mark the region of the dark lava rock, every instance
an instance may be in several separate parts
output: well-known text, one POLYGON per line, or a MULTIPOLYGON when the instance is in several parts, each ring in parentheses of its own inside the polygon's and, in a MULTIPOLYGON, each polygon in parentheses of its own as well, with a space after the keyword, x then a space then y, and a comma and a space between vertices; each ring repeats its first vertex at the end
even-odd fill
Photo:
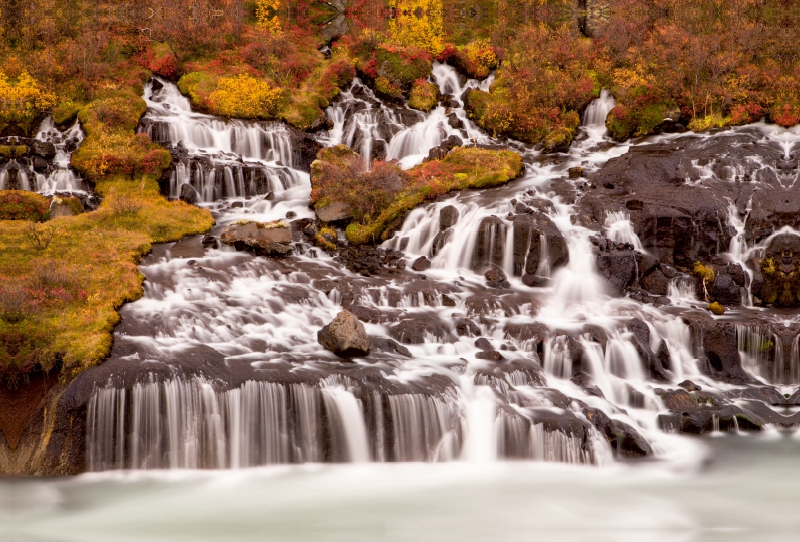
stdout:
POLYGON ((522 282, 527 286, 535 288, 546 287, 549 283, 549 279, 544 277, 539 276, 534 274, 526 274, 522 276, 522 282))
POLYGON ((463 145, 463 141, 457 135, 452 135, 447 138, 438 146, 431 149, 424 161, 439 160, 447 156, 452 149, 463 145))
POLYGON ((653 295, 664 296, 668 293, 668 288, 670 281, 662 272, 658 267, 641 279, 640 283, 643 288, 653 295))
POLYGON ((636 273, 637 271, 635 252, 632 248, 621 248, 624 246, 609 242, 604 246, 598 247, 598 252, 596 258, 596 264, 598 273, 605 278, 615 296, 621 296, 627 288, 631 286, 637 277, 636 273))
POLYGON ((489 340, 483 337, 481 337, 474 342, 475 346, 480 349, 484 351, 492 351, 496 350, 489 340))
POLYGON ((716 321, 708 315, 696 314, 686 318, 691 328, 694 351, 701 356, 698 365, 703 372, 715 379, 736 384, 743 384, 752 382, 752 378, 742 367, 742 361, 738 348, 737 331, 734 323, 722 321, 716 321))
POLYGON ((439 219, 440 226, 440 230, 445 230, 452 227, 457 223, 459 216, 459 212, 457 208, 451 205, 448 205, 440 210, 439 219))
POLYGON ((432 242, 431 249, 430 253, 432 257, 438 254, 442 249, 452 238, 454 233, 452 227, 444 230, 437 233, 432 242))
POLYGON ((506 276, 503 270, 498 267, 493 267, 484 273, 484 277, 491 282, 501 282, 506 281, 506 276))
POLYGON ((369 354, 371 347, 370 340, 362 324, 355 315, 345 309, 337 315, 332 322, 322 328, 318 333, 318 342, 327 349, 339 356, 344 358, 365 356, 369 354))
POLYGON ((502 266, 505 243, 505 237, 507 233, 507 228, 504 221, 494 216, 482 218, 478 226, 478 233, 474 250, 472 256, 472 268, 477 271, 481 271, 491 265, 502 266))
POLYGON ((46 160, 52 160, 56 155, 56 149, 53 143, 49 142, 45 142, 38 140, 33 140, 30 146, 30 153, 40 157, 46 160))
POLYGON ((455 331, 458 336, 466 336, 470 337, 478 335, 481 333, 479 326, 469 318, 460 318, 455 320, 455 331))
POLYGON ((686 390, 690 392, 695 391, 702 391, 702 388, 691 381, 687 379, 678 384, 681 387, 686 390))
POLYGON ((643 457, 652 455, 652 448, 646 440, 631 426, 623 422, 611 419, 601 410, 582 405, 582 411, 584 415, 606 439, 614 452, 618 455, 629 457, 643 457))
POLYGON ((432 336, 434 340, 443 342, 452 340, 452 335, 449 327, 444 323, 435 315, 415 315, 415 317, 402 320, 389 330, 391 336, 398 341, 409 344, 422 344, 426 342, 430 342, 432 336))
POLYGON ((415 271, 420 272, 424 271, 430 268, 432 264, 430 260, 423 255, 415 260, 412 264, 411 268, 415 271))
POLYGON ((533 211, 525 214, 516 216, 513 221, 513 249, 514 275, 519 276, 526 274, 536 274, 542 261, 543 257, 547 259, 550 269, 555 269, 566 264, 570 258, 566 242, 555 224, 543 213, 533 211))
POLYGON ((627 327, 633 335, 632 342, 636 349, 651 379, 659 381, 670 381, 671 377, 667 369, 663 364, 663 356, 657 356, 650 347, 650 330, 646 323, 639 319, 635 318, 627 322, 627 327))
POLYGON ((195 189, 188 183, 183 183, 180 188, 180 200, 190 204, 195 204, 198 198, 198 195, 195 189))
POLYGON ((505 359, 500 352, 492 350, 494 351, 483 351, 476 353, 475 358, 480 359, 494 361, 501 361, 505 359))
POLYGON ((412 357, 411 352, 405 347, 391 339, 385 338, 377 338, 373 337, 371 340, 371 344, 374 350, 379 350, 385 353, 398 355, 403 357, 410 358, 412 357))

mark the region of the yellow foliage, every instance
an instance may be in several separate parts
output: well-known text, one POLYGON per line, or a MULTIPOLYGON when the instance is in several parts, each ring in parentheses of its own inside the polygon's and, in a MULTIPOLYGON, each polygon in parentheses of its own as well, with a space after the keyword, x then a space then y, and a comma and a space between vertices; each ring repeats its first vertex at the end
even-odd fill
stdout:
POLYGON ((268 83, 245 74, 232 77, 226 77, 219 79, 215 91, 209 95, 209 100, 217 113, 228 117, 249 118, 270 118, 274 115, 282 93, 280 89, 271 87, 268 83))
POLYGON ((612 77, 614 86, 624 90, 629 90, 640 86, 647 85, 649 81, 639 70, 628 68, 622 68, 613 70, 612 77))
POLYGON ((257 0, 256 7, 256 13, 257 25, 271 35, 277 36, 282 34, 282 29, 280 20, 278 16, 278 11, 280 7, 280 0, 257 0))
POLYGON ((389 0, 389 7, 394 9, 396 16, 388 23, 387 35, 391 40, 401 45, 417 47, 428 51, 435 56, 441 52, 444 46, 443 35, 443 17, 442 0, 389 0))
POLYGON ((22 71, 17 78, 11 78, 0 70, 0 121, 18 122, 23 125, 29 124, 41 113, 54 107, 57 101, 54 94, 41 88, 36 80, 26 71, 22 71))

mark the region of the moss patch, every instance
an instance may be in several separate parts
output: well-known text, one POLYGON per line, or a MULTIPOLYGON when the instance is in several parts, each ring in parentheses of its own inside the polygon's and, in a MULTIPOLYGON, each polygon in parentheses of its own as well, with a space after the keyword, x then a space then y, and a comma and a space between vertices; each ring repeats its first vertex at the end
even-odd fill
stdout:
POLYGON ((371 171, 366 172, 358 155, 346 147, 339 146, 321 150, 311 169, 312 185, 311 203, 318 210, 333 201, 342 201, 351 206, 353 222, 346 228, 346 238, 353 244, 373 243, 386 240, 394 228, 399 226, 406 213, 421 204, 455 190, 492 187, 505 183, 519 176, 522 170, 521 156, 511 151, 497 151, 459 147, 450 152, 444 159, 426 162, 406 172, 394 163, 376 163, 371 171))
POLYGON ((184 236, 203 233, 214 224, 209 212, 180 202, 168 202, 161 195, 154 177, 143 177, 134 181, 121 178, 107 178, 98 183, 97 191, 105 198, 99 211, 55 219, 38 227, 39 233, 49 237, 44 244, 36 242, 31 222, 0 220, 0 367, 28 371, 37 364, 49 369, 60 359, 65 376, 73 375, 101 360, 110 352, 113 328, 120 318, 115 310, 124 303, 141 298, 143 278, 137 266, 140 257, 149 251, 152 243, 176 240, 184 236))
POLYGON ((423 111, 429 111, 438 105, 439 95, 439 89, 437 85, 428 82, 424 80, 418 80, 413 84, 410 94, 408 104, 411 108, 417 109, 423 111))

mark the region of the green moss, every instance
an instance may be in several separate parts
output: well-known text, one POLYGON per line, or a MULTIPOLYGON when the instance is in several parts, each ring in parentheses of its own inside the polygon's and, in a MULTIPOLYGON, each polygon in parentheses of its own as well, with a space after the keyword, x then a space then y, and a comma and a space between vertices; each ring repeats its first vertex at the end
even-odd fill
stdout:
POLYGON ((334 251, 337 247, 338 237, 337 233, 333 228, 323 227, 316 233, 315 240, 318 246, 328 251, 334 251))
POLYGON ((77 215, 84 212, 84 208, 81 202, 77 197, 71 196, 61 197, 63 196, 54 196, 52 202, 59 204, 66 204, 70 209, 73 215, 77 215))
POLYGON ((53 122, 58 126, 63 126, 74 122, 82 106, 81 105, 70 100, 66 100, 59 103, 52 111, 53 122))
POLYGON ((432 74, 432 65, 428 53, 423 50, 412 47, 382 46, 375 51, 375 57, 377 64, 377 73, 379 77, 385 77, 390 80, 392 84, 408 91, 415 80, 426 79, 432 74))
POLYGON ((429 111, 438 105, 439 95, 439 89, 437 85, 423 80, 415 82, 411 90, 408 105, 412 108, 424 111, 429 111))
POLYGON ((137 267, 138 260, 150 250, 152 243, 177 240, 184 236, 204 233, 214 224, 209 211, 180 202, 168 202, 161 196, 155 178, 145 177, 133 181, 122 178, 111 178, 100 181, 95 188, 105 198, 98 211, 60 219, 55 223, 42 224, 53 234, 52 240, 42 248, 35 246, 30 237, 28 221, 0 221, 0 365, 25 369, 37 363, 49 369, 57 359, 63 359, 65 375, 73 375, 98 362, 110 352, 113 328, 119 319, 116 309, 125 302, 141 298, 143 277, 137 267), (126 214, 115 211, 120 203, 134 204, 138 211, 126 214), (23 295, 24 310, 15 310, 10 302, 23 295), (21 290, 13 292, 7 288, 12 284, 18 284, 21 290))
POLYGON ((511 151, 494 151, 472 148, 457 147, 443 159, 426 162, 406 172, 394 164, 376 164, 370 172, 365 172, 359 155, 344 146, 321 150, 311 168, 312 190, 311 203, 318 210, 333 201, 343 201, 352 207, 353 220, 346 229, 346 236, 349 242, 356 244, 374 243, 386 240, 394 228, 398 227, 407 212, 428 200, 434 199, 454 190, 497 186, 517 177, 522 171, 521 156, 511 151))
POLYGON ((405 97, 402 89, 388 78, 383 76, 377 78, 375 81, 375 90, 377 95, 382 98, 396 101, 400 101, 405 97))
POLYGON ((713 302, 708 306, 708 310, 712 312, 714 314, 720 316, 718 315, 722 315, 725 313, 725 309, 722 305, 717 302, 713 302))

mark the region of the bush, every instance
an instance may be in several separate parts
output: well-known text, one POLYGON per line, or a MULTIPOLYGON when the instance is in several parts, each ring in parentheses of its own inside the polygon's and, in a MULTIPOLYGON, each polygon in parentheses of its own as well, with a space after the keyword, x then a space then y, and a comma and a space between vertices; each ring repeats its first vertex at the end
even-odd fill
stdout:
POLYGON ((405 213, 427 200, 434 199, 453 190, 496 186, 517 177, 522 170, 521 156, 511 151, 495 151, 459 147, 450 152, 444 159, 426 162, 408 171, 404 171, 395 163, 374 163, 371 171, 365 171, 360 156, 343 145, 321 150, 311 168, 312 191, 311 204, 318 209, 336 201, 348 203, 353 221, 346 230, 347 239, 352 243, 361 244, 385 240, 392 228, 398 226, 405 213))
POLYGON ((417 80, 412 87, 409 99, 408 105, 412 108, 424 111, 429 111, 438 105, 439 95, 439 90, 438 86, 425 80, 417 80))
POLYGON ((7 190, 5 191, 0 191, 0 220, 26 220, 38 222, 46 219, 49 214, 50 200, 44 196, 31 192, 19 190, 7 190))
POLYGON ((157 177, 170 165, 171 156, 164 148, 152 142, 146 133, 135 134, 114 133, 98 137, 88 138, 72 156, 72 165, 88 179, 95 182, 106 176, 113 175, 122 175, 132 177, 143 174, 157 177))
POLYGON ((261 119, 273 118, 282 94, 280 89, 274 88, 264 81, 259 80, 251 76, 242 74, 238 76, 220 78, 214 91, 209 95, 208 100, 211 108, 218 114, 229 117, 261 119))
POLYGON ((457 68, 471 78, 480 79, 485 79, 493 69, 497 68, 499 64, 495 49, 491 45, 488 39, 474 40, 466 46, 457 50, 449 59, 457 68))

